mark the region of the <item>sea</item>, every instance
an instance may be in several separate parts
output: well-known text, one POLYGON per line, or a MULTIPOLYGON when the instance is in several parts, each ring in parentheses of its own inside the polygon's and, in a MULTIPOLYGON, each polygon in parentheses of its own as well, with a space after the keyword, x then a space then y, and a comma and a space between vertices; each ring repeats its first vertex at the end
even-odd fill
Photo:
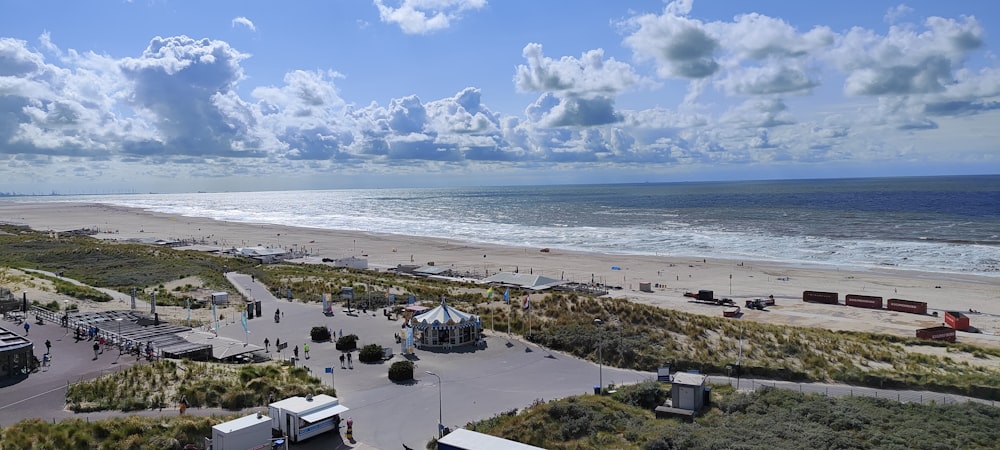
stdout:
POLYGON ((1000 175, 704 182, 384 189, 105 195, 45 197, 52 201, 92 202, 138 208, 158 212, 235 222, 266 223, 325 229, 433 237, 468 242, 601 253, 725 259, 865 269, 875 268, 983 275, 1000 278, 1000 175))

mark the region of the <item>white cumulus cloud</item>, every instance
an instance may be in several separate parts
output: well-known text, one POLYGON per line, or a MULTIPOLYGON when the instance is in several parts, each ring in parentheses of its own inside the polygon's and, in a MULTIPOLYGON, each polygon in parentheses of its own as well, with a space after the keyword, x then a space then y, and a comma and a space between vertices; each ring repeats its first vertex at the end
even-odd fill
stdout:
POLYGON ((397 24, 403 32, 409 34, 425 34, 447 29, 466 12, 484 8, 487 4, 486 0, 400 0, 396 2, 380 0, 373 0, 378 10, 381 22, 397 24), (395 7, 386 3, 396 3, 395 7))

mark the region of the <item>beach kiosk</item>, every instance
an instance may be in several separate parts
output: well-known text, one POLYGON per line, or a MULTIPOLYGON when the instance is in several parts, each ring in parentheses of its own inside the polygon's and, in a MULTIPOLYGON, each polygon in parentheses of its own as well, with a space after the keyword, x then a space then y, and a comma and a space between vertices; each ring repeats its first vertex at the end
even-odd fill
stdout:
POLYGON ((269 414, 271 418, 271 428, 277 433, 288 436, 290 442, 295 443, 325 432, 338 429, 340 421, 340 414, 350 409, 340 404, 337 398, 324 394, 319 395, 295 396, 284 399, 269 405, 269 414))
POLYGON ((271 418, 258 412, 258 413, 239 418, 213 426, 212 431, 211 450, 254 450, 271 448, 272 444, 271 418))

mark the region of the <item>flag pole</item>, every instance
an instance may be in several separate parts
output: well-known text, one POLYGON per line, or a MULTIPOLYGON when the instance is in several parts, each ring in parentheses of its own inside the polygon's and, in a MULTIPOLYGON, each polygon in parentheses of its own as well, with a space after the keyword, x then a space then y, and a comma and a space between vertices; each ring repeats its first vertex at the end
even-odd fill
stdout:
POLYGON ((509 293, 509 288, 505 288, 504 300, 508 307, 508 312, 507 314, 508 318, 507 322, 508 340, 511 336, 511 326, 510 322, 512 313, 512 311, 509 293))

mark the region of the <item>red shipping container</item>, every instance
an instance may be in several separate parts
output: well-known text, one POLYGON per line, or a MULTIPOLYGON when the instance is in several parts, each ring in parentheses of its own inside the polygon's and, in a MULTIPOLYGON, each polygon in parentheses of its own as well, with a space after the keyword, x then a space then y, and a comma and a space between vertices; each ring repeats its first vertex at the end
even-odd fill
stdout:
POLYGON ((918 314, 927 314, 927 302, 922 302, 898 299, 888 299, 887 304, 887 309, 894 311, 918 314))
POLYGON ((882 309, 883 303, 883 297, 849 294, 845 296, 845 303, 847 306, 876 309, 882 309))
POLYGON ((949 326, 960 331, 968 331, 970 324, 969 317, 958 311, 945 311, 945 323, 949 326))
POLYGON ((955 342, 956 338, 956 332, 953 328, 945 326, 934 327, 921 329, 916 330, 916 337, 923 339, 934 340, 941 340, 955 342))
POLYGON ((803 291, 803 301, 809 302, 829 304, 838 304, 838 293, 814 291, 803 291))

